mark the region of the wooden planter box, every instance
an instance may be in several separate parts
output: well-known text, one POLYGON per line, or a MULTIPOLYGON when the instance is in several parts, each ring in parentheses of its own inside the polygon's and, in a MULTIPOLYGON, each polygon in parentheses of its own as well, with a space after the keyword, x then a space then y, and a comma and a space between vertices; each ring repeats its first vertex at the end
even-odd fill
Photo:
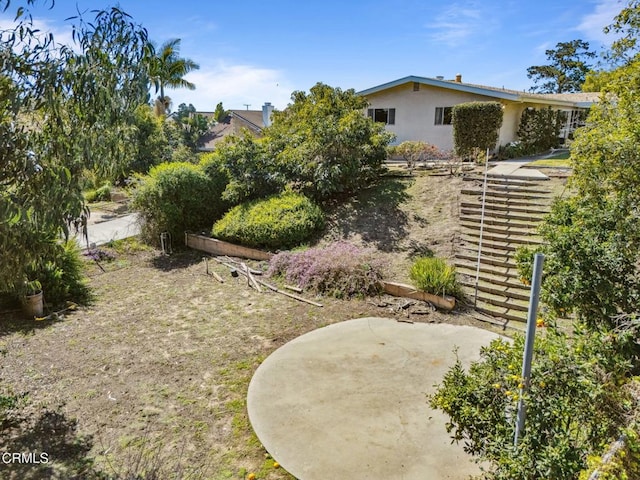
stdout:
POLYGON ((448 296, 440 296, 417 290, 412 286, 410 285, 394 282, 381 281, 381 283, 385 292, 394 296, 403 297, 430 302, 438 308, 450 311, 455 307, 455 298, 448 296))
POLYGON ((274 254, 271 253, 237 245, 201 235, 185 233, 185 245, 189 247, 215 255, 225 255, 235 257, 257 260, 270 260, 274 254))

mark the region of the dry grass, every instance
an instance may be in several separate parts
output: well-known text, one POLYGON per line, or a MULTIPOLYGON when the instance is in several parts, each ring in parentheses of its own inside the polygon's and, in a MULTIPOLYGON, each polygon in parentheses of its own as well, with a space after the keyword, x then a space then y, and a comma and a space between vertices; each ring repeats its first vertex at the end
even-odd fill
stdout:
MULTIPOLYGON (((107 473, 124 475, 128 467, 161 463, 165 478, 176 472, 183 472, 183 478, 244 479, 249 471, 264 479, 291 479, 281 468, 277 470, 253 433, 247 417, 245 402, 249 381, 260 362, 281 345, 306 332, 333 323, 366 316, 406 316, 405 311, 393 307, 402 301, 390 298, 346 301, 322 297, 323 309, 302 303, 271 292, 259 293, 249 288, 244 280, 232 278, 226 268, 212 262, 208 266, 226 279, 222 285, 206 274, 201 254, 192 251, 165 258, 155 251, 121 248, 115 261, 104 265, 106 273, 90 262, 87 268, 97 301, 57 321, 37 324, 16 319, 0 322, 0 351, 4 354, 1 372, 3 384, 16 393, 28 393, 28 403, 33 410, 60 405, 65 417, 78 419, 77 433, 88 436, 92 448, 89 453, 107 473), (185 476, 192 469, 195 476, 185 476)), ((342 238, 374 248, 390 263, 388 278, 406 282, 411 259, 430 250, 443 257, 452 257, 457 241, 458 192, 463 182, 459 178, 417 176, 406 179, 391 179, 355 199, 334 209, 328 231, 319 244, 342 238)), ((432 313, 412 320, 468 324, 475 322, 462 312, 450 314, 432 313)), ((266 267, 254 262, 254 268, 266 267)))

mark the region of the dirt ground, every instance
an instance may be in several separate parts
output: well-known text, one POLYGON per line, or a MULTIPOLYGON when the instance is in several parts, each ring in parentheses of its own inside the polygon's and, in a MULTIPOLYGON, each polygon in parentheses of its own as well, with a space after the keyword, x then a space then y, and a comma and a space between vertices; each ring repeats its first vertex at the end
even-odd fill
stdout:
MULTIPOLYGON (((157 478, 245 479, 251 471, 263 479, 293 478, 275 465, 252 432, 246 413, 245 400, 248 384, 255 369, 271 352, 295 337, 328 324, 366 316, 388 316, 416 322, 441 322, 482 325, 465 312, 408 314, 405 300, 388 297, 344 301, 331 298, 312 298, 324 305, 320 308, 271 292, 258 293, 247 286, 245 279, 231 277, 228 268, 209 260, 209 268, 225 278, 222 284, 207 275, 202 253, 193 251, 164 256, 153 250, 119 248, 111 251, 117 259, 102 264, 104 271, 88 259, 87 272, 96 297, 92 305, 64 314, 57 319, 40 322, 21 320, 16 312, 0 312, 0 374, 4 388, 22 396, 30 422, 53 437, 48 444, 16 433, 13 448, 49 449, 51 459, 47 465, 12 470, 0 464, 0 478, 71 478, 70 473, 94 458, 98 469, 123 479, 127 475, 159 471, 157 478)), ((391 178, 332 211, 326 233, 319 241, 320 245, 340 238, 377 249, 388 261, 388 280, 405 281, 412 256, 430 252, 452 258, 459 233, 458 199, 463 180, 457 177, 417 175, 411 178, 391 178)), ((253 263, 253 268, 266 268, 259 263, 253 263)))

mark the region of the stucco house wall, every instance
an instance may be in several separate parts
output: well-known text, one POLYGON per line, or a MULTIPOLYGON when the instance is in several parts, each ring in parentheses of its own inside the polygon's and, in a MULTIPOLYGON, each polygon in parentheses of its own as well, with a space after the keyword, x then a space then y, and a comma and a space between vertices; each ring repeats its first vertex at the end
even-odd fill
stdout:
POLYGON ((461 103, 477 101, 496 101, 503 105, 503 123, 499 133, 499 139, 497 147, 517 140, 517 131, 522 113, 526 107, 542 108, 549 107, 565 110, 580 109, 588 109, 593 101, 593 95, 586 101, 587 97, 581 94, 572 94, 571 98, 560 95, 542 95, 461 83, 461 76, 457 76, 456 80, 445 80, 411 76, 359 92, 369 103, 368 111, 379 109, 394 109, 394 119, 393 124, 388 123, 385 128, 396 135, 395 145, 410 140, 421 140, 437 146, 443 150, 453 150, 453 127, 449 124, 436 124, 436 109, 454 106, 461 103))

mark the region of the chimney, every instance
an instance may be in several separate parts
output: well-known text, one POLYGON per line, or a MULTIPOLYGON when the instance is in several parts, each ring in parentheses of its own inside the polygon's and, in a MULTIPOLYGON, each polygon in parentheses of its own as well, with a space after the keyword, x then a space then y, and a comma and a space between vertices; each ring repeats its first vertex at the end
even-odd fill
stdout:
POLYGON ((455 82, 458 83, 462 83, 462 75, 459 73, 457 73, 455 77, 455 82))
POLYGON ((274 108, 270 102, 265 102, 265 103, 262 108, 263 123, 264 127, 267 127, 271 125, 271 116, 274 108))
POLYGON ((444 76, 438 75, 440 76, 436 76, 436 79, 439 80, 444 80, 444 76))

